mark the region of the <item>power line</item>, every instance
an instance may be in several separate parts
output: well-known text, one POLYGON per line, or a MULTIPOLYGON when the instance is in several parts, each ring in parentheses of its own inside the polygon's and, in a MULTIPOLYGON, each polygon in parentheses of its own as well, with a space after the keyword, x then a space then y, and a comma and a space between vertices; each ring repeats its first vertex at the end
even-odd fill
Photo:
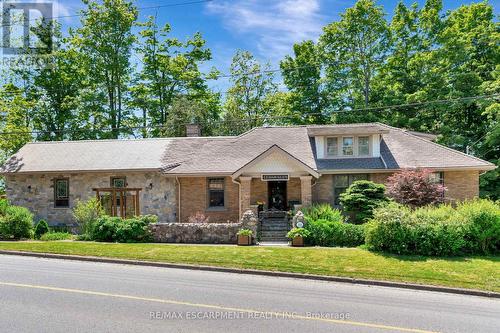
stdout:
MULTIPOLYGON (((450 99, 442 99, 430 101, 403 104, 374 107, 347 109, 333 111, 329 114, 321 113, 322 112, 302 114, 305 116, 329 116, 342 113, 352 113, 369 111, 372 112, 379 112, 393 109, 426 105, 432 104, 455 103, 453 102, 493 98, 500 97, 500 93, 498 94, 465 97, 450 99)), ((106 128, 83 129, 69 129, 46 131, 24 131, 0 132, 0 135, 27 135, 25 134, 37 135, 63 133, 96 132, 96 131, 107 132, 119 131, 123 132, 126 131, 162 129, 167 129, 172 127, 165 125, 149 125, 147 126, 137 126, 116 128, 104 127, 106 128)), ((264 121, 284 119, 296 119, 302 115, 287 115, 285 116, 266 116, 254 117, 250 119, 238 119, 217 121, 201 123, 200 124, 208 125, 234 123, 248 123, 248 121, 264 121)), ((184 123, 183 124, 179 124, 176 126, 184 126, 188 124, 184 123)))
MULTIPOLYGON (((163 8, 174 7, 192 5, 201 4, 211 2, 215 0, 198 0, 196 1, 192 1, 175 3, 160 5, 155 5, 143 7, 138 7, 135 9, 140 10, 156 9, 163 8)), ((41 17, 45 20, 54 20, 66 18, 69 18, 80 17, 84 15, 80 13, 81 14, 64 15, 60 16, 48 17, 41 17)), ((0 25, 0 27, 6 27, 10 26, 17 25, 16 23, 12 23, 8 24, 4 24, 0 25)), ((25 20, 22 21, 24 22, 39 21, 40 17, 35 19, 25 20)))

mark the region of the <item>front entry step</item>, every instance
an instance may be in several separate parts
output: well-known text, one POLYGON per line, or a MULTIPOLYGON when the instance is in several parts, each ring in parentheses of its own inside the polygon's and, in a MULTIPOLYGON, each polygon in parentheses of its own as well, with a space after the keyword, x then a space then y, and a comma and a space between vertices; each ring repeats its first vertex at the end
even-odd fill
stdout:
POLYGON ((261 216, 260 233, 260 243, 273 242, 284 244, 288 242, 286 235, 290 229, 290 226, 286 212, 273 211, 264 212, 261 216))

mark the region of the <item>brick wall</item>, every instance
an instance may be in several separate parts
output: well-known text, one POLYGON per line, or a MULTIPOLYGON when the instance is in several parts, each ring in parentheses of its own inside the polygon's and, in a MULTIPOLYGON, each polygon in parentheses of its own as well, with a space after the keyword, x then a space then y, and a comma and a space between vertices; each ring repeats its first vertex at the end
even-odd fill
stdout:
POLYGON ((444 173, 444 184, 447 189, 446 196, 449 199, 453 201, 461 201, 467 199, 471 199, 479 195, 479 171, 448 171, 444 173))
POLYGON ((180 204, 181 222, 188 222, 189 217, 199 212, 210 218, 210 222, 236 222, 239 218, 239 188, 237 184, 233 183, 230 177, 225 177, 225 208, 208 208, 208 194, 207 177, 184 177, 179 179, 180 185, 180 204))
MULTIPOLYGON (((479 171, 446 171, 444 174, 444 181, 446 188, 447 186, 446 198, 451 201, 459 201, 467 199, 471 199, 479 195, 479 171)), ((313 187, 313 202, 320 203, 333 203, 333 175, 323 175, 318 179, 313 187)), ((369 176, 370 180, 377 183, 386 184, 388 178, 393 173, 374 173, 369 176)))
POLYGON ((87 200, 96 194, 91 188, 110 187, 111 177, 125 177, 129 187, 140 188, 144 189, 140 192, 140 206, 141 214, 153 214, 158 216, 160 222, 176 222, 176 189, 175 180, 154 172, 144 173, 134 172, 136 173, 70 173, 52 174, 10 175, 5 176, 7 197, 12 204, 27 207, 35 216, 35 221, 45 219, 51 224, 74 224, 72 210, 77 200, 87 200), (53 182, 57 178, 69 178, 69 208, 55 208, 53 182), (153 189, 149 188, 149 184, 153 184, 153 189), (31 185, 31 192, 27 189, 31 185))

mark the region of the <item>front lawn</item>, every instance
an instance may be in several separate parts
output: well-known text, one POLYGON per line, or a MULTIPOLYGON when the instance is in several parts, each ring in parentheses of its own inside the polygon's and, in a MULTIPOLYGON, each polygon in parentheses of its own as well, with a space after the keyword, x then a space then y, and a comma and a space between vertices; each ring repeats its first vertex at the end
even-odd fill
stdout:
POLYGON ((27 242, 0 242, 0 250, 11 250, 94 256, 114 258, 147 260, 152 261, 266 270, 303 273, 406 282, 486 290, 500 292, 500 256, 450 257, 397 256, 371 252, 357 248, 309 248, 263 247, 209 246, 163 244, 127 244, 84 242, 43 242, 29 241, 27 242))

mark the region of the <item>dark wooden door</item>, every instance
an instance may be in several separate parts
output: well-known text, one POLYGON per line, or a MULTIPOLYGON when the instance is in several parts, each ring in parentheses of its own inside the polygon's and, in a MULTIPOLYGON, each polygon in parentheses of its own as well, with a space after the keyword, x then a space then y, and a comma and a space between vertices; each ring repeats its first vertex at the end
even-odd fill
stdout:
POLYGON ((276 210, 283 211, 287 210, 287 181, 268 181, 268 201, 269 203, 268 208, 271 210, 276 210))

